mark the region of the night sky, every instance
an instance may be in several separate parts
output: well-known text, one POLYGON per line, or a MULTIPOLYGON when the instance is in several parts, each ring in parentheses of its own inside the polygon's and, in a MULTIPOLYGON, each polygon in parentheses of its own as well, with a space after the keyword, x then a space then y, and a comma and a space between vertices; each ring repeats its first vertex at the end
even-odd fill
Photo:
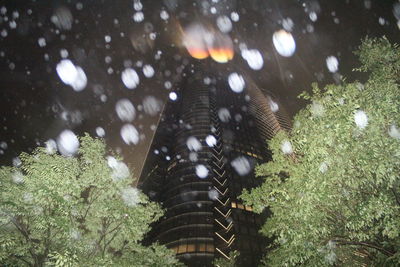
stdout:
POLYGON ((400 31, 396 21, 394 5, 397 1, 381 0, 315 1, 277 0, 273 1, 259 0, 228 1, 218 0, 170 0, 158 1, 152 0, 132 1, 118 0, 54 1, 21 1, 9 0, 0 2, 0 81, 1 91, 0 164, 9 166, 17 155, 23 151, 29 151, 49 139, 56 139, 63 130, 68 129, 79 135, 87 132, 96 137, 96 127, 104 128, 106 144, 123 154, 126 163, 138 174, 152 138, 162 108, 168 100, 169 92, 179 92, 182 73, 190 74, 190 65, 194 63, 217 70, 214 78, 227 79, 226 73, 236 72, 277 96, 290 115, 294 115, 306 103, 295 96, 305 90, 309 90, 313 81, 322 85, 339 81, 342 74, 347 80, 366 79, 350 71, 360 65, 353 53, 365 36, 376 37, 386 35, 390 41, 400 42, 400 31), (233 41, 234 58, 226 63, 218 63, 209 58, 199 60, 191 57, 183 44, 182 39, 188 26, 194 23, 200 24, 214 32, 220 31, 216 22, 220 16, 226 16, 232 20, 232 30, 225 34, 233 41), (125 144, 119 132, 124 123, 115 110, 116 103, 122 99, 129 99, 135 108, 135 117, 130 123, 139 131, 139 144, 125 144), (62 81, 57 71, 57 65, 66 58, 85 72, 87 83, 81 91, 77 91, 62 81), (292 21, 291 33, 296 43, 295 53, 289 57, 283 57, 277 52, 272 41, 273 34, 287 26, 292 21), (259 50, 263 59, 263 67, 259 70, 252 69, 240 54, 243 47, 259 50), (139 82, 135 89, 128 89, 120 77, 125 68, 133 68, 139 76, 139 82), (330 73, 325 60, 331 56, 337 58, 339 65, 337 73, 330 73), (146 77, 143 71, 145 65, 150 65, 155 72, 152 77, 146 77))

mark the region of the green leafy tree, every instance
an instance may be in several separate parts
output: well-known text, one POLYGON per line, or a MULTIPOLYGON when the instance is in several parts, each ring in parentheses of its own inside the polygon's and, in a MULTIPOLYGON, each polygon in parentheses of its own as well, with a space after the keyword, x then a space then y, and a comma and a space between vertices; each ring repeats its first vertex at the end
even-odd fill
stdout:
POLYGON ((276 238, 264 261, 269 266, 361 266, 400 266, 400 93, 399 83, 400 73, 400 50, 397 45, 393 45, 386 39, 367 39, 366 38, 357 52, 363 66, 357 71, 367 72, 370 78, 363 84, 358 82, 329 85, 322 91, 314 83, 312 95, 302 94, 303 98, 310 100, 310 104, 295 116, 293 128, 290 132, 280 132, 268 143, 273 155, 272 161, 258 166, 256 170, 257 175, 263 177, 264 183, 250 192, 245 191, 242 196, 247 205, 253 205, 255 211, 259 212, 268 207, 272 213, 261 230, 264 235, 276 238))
POLYGON ((111 155, 106 160, 106 148, 104 142, 86 135, 80 139, 81 146, 76 157, 65 157, 41 147, 37 148, 32 154, 22 153, 20 157, 22 163, 20 167, 1 167, 0 175, 0 262, 8 266, 180 266, 172 251, 156 244, 149 247, 142 246, 140 242, 149 230, 149 224, 157 220, 164 213, 159 205, 150 201, 143 193, 131 186, 132 178, 126 165, 111 155))
POLYGON ((235 250, 229 253, 229 259, 222 257, 218 258, 213 261, 213 265, 216 267, 233 267, 237 266, 237 262, 236 261, 238 257, 241 254, 236 250, 235 250))

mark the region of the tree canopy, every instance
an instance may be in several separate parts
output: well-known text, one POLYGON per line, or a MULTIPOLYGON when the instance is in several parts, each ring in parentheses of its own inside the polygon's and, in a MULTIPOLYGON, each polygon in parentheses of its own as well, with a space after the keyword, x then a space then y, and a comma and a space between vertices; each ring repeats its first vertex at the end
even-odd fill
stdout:
POLYGON ((7 266, 177 266, 181 264, 175 259, 173 251, 156 244, 146 247, 139 243, 149 230, 149 224, 157 220, 164 213, 159 205, 150 201, 142 192, 131 186, 132 177, 127 166, 115 156, 108 156, 104 142, 86 135, 80 139, 81 146, 76 157, 66 157, 39 146, 32 154, 22 153, 20 157, 21 162, 20 166, 0 168, 0 261, 7 266))
POLYGON ((365 72, 370 76, 365 83, 344 81, 338 85, 329 85, 321 90, 315 83, 311 94, 300 95, 311 102, 295 116, 292 130, 288 132, 280 132, 268 143, 273 155, 272 161, 259 165, 255 172, 264 179, 261 186, 250 191, 244 191, 242 198, 248 205, 252 205, 257 213, 268 207, 272 214, 260 231, 265 235, 276 238, 265 258, 265 263, 269 266, 349 266, 365 264, 369 266, 400 266, 400 103, 399 81, 400 77, 400 49, 385 38, 377 39, 365 38, 356 53, 360 58, 361 66, 357 71, 365 72))

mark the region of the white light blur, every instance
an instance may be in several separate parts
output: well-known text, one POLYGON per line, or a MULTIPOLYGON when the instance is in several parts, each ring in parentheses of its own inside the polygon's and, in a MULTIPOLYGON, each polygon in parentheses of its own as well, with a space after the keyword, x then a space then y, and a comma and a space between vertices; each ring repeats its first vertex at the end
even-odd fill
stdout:
POLYGON ((273 43, 275 48, 280 55, 285 57, 289 57, 293 55, 296 49, 296 44, 292 34, 284 30, 279 30, 273 34, 273 43))
POLYGON ((212 135, 208 135, 205 140, 208 146, 211 147, 215 146, 217 143, 217 142, 216 138, 212 135))
POLYGON ((202 164, 200 164, 196 166, 196 174, 199 178, 203 179, 207 177, 208 176, 208 172, 209 172, 206 166, 202 164))
POLYGON ((169 99, 173 101, 176 101, 177 99, 177 94, 174 92, 170 92, 169 95, 169 99))
POLYGON ((129 89, 133 89, 137 87, 139 83, 139 77, 135 70, 132 68, 127 68, 122 72, 121 77, 121 78, 125 86, 129 89))
POLYGON ((329 71, 333 73, 337 72, 338 70, 339 63, 337 58, 334 56, 330 56, 328 57, 327 57, 326 61, 326 65, 329 71))
POLYGON ((139 134, 135 127, 131 124, 125 124, 121 129, 120 134, 124 142, 129 145, 132 144, 134 144, 135 145, 139 143, 139 134))
POLYGON ((236 73, 231 73, 228 77, 228 81, 229 85, 233 92, 237 93, 241 93, 244 90, 245 86, 245 82, 243 78, 240 74, 236 73))
POLYGON ((76 135, 70 130, 65 130, 61 132, 62 133, 58 136, 57 141, 58 149, 61 154, 65 156, 70 156, 74 155, 77 151, 79 147, 79 141, 76 135))

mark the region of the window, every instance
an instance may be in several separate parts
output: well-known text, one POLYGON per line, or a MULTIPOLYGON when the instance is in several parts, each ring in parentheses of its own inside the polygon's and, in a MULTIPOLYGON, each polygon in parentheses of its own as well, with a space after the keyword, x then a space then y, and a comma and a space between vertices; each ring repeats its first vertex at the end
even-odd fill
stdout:
POLYGON ((246 210, 252 212, 253 210, 251 206, 247 206, 246 204, 245 208, 246 210))
POLYGON ((200 243, 202 244, 198 244, 198 251, 203 252, 207 251, 206 250, 206 244, 204 243, 200 243))
POLYGON ((184 244, 180 244, 178 248, 177 254, 184 253, 187 251, 187 247, 186 243, 184 244))
POLYGON ((188 244, 187 248, 187 252, 195 252, 195 244, 188 244))
POLYGON ((207 244, 207 252, 214 252, 214 245, 212 244, 207 244))

